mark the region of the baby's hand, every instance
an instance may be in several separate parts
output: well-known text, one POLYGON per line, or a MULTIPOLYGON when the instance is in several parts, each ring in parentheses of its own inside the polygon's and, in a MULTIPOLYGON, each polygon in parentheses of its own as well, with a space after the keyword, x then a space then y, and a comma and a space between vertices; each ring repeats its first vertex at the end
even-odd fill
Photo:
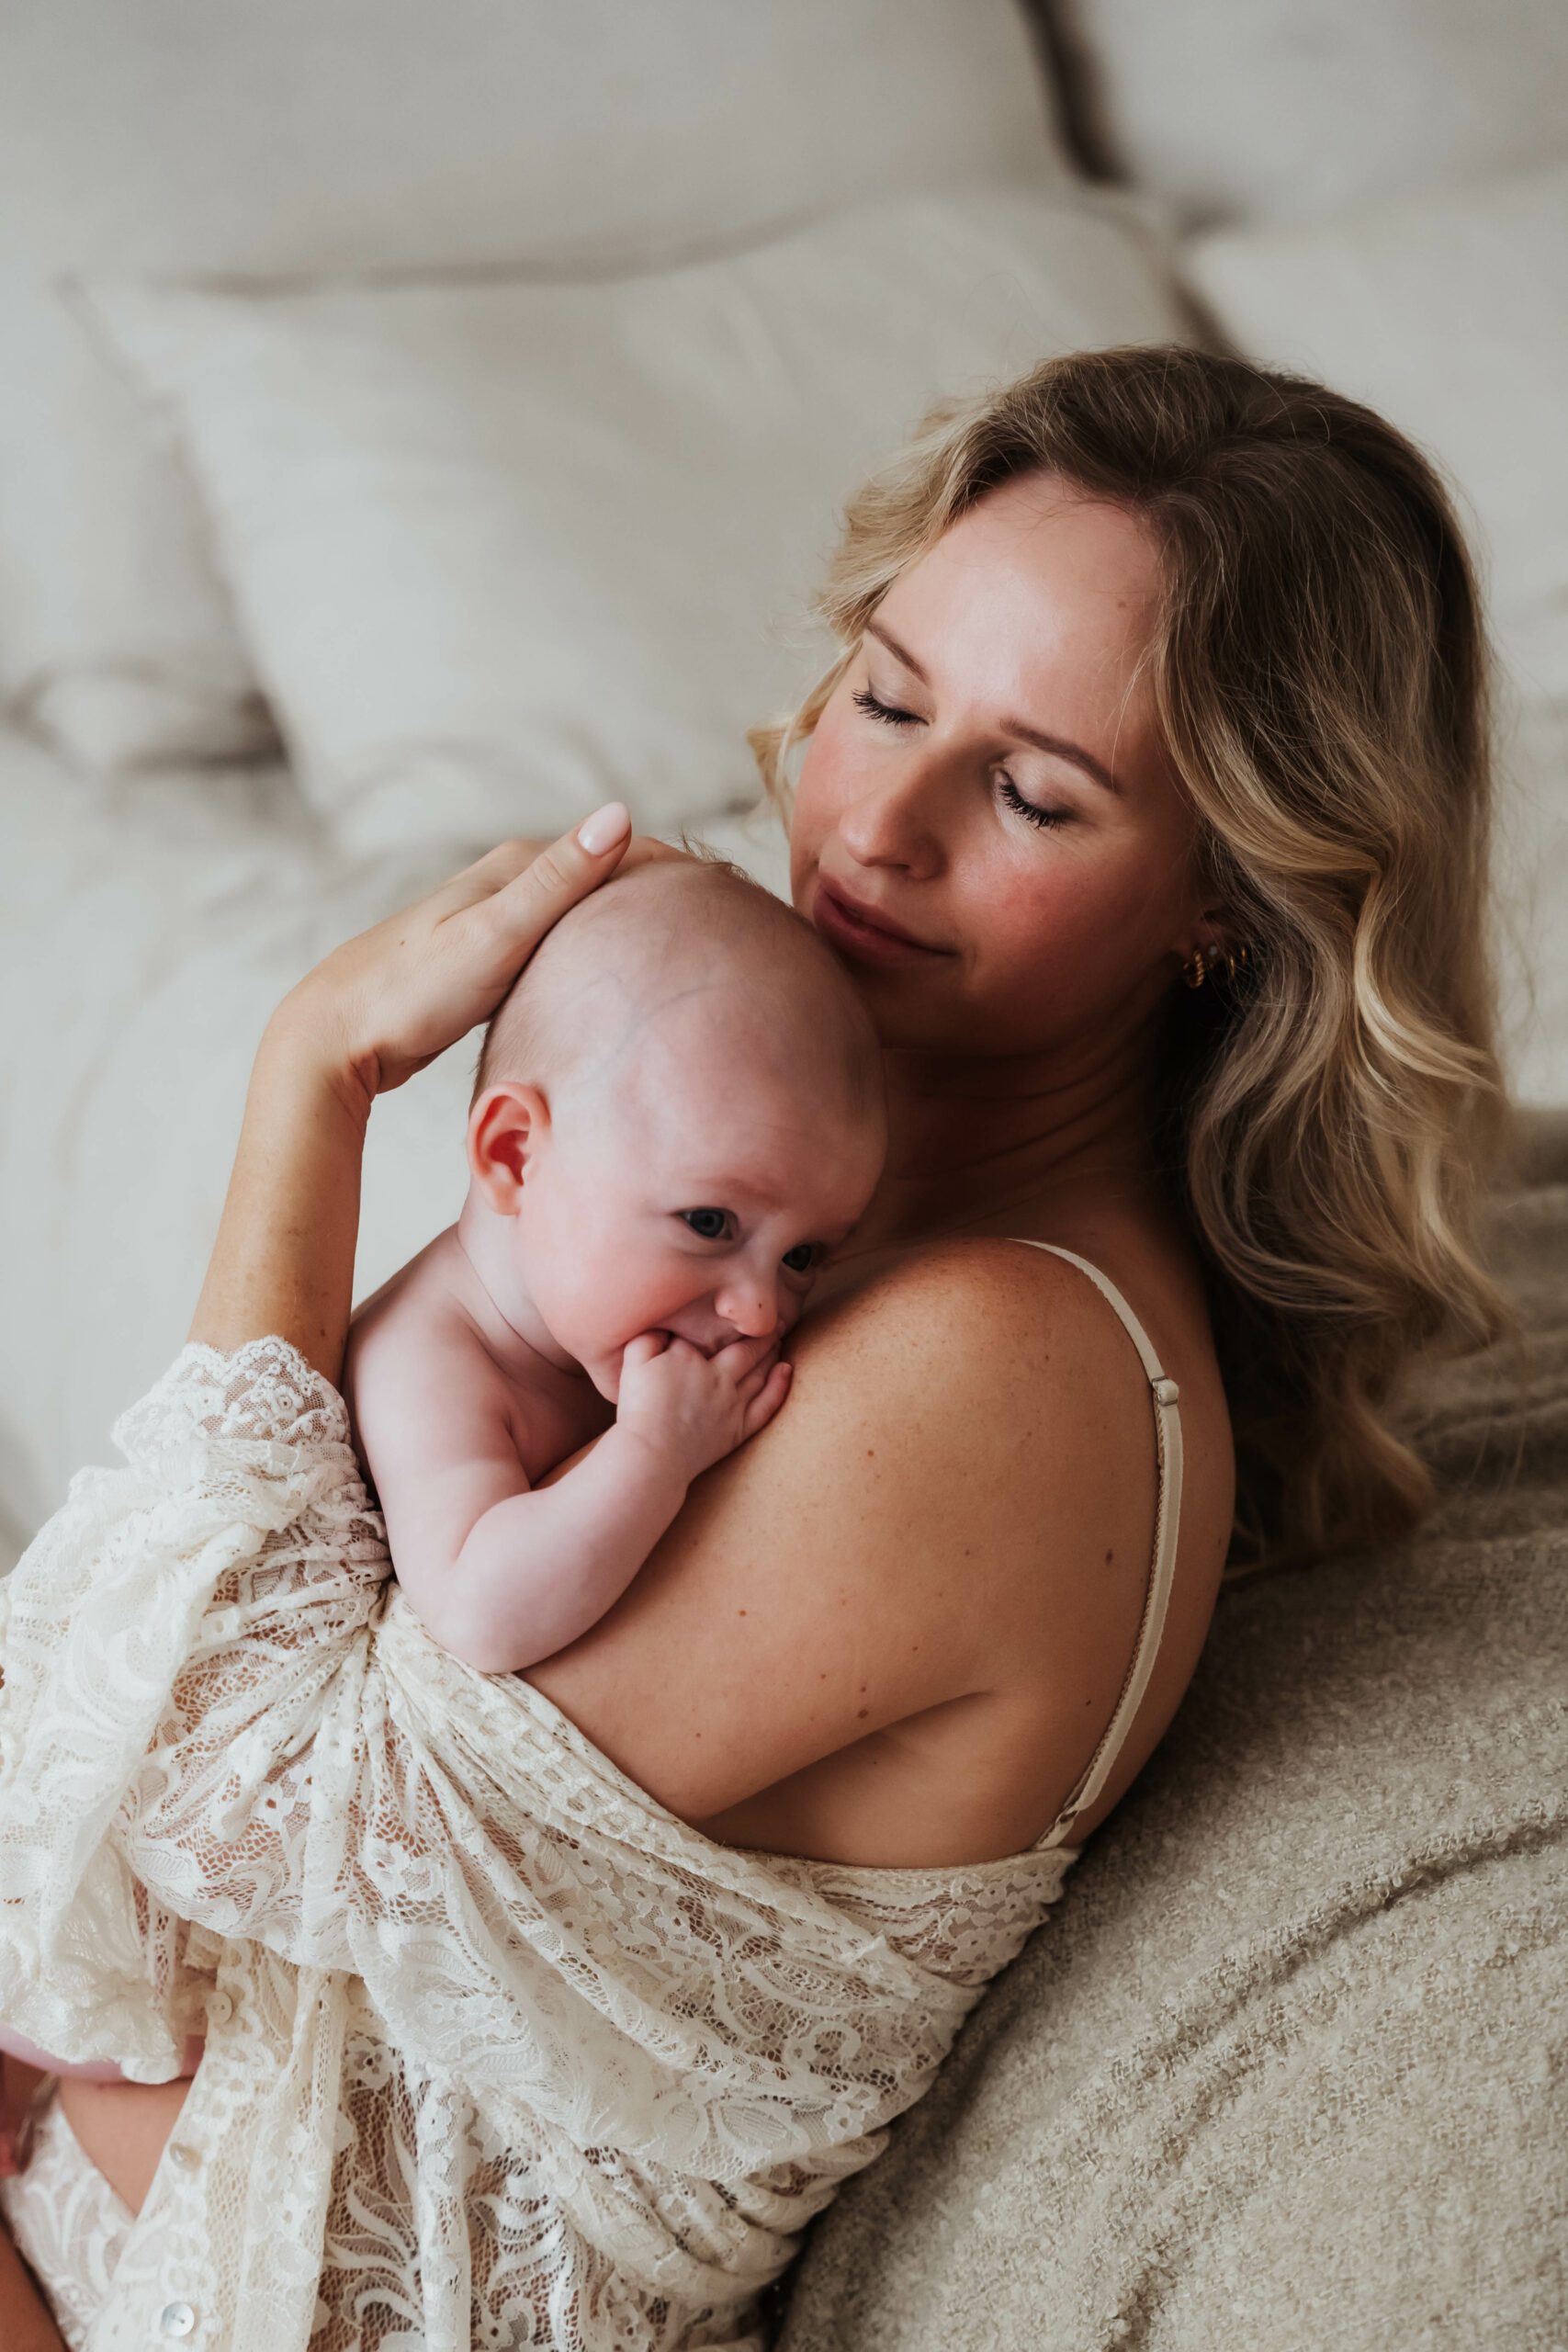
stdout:
POLYGON ((736 1339, 707 1357, 689 1340, 660 1331, 638 1333, 623 1351, 617 1405, 617 1425, 641 1437, 688 1482, 762 1428, 783 1406, 794 1367, 777 1357, 778 1339, 736 1339))

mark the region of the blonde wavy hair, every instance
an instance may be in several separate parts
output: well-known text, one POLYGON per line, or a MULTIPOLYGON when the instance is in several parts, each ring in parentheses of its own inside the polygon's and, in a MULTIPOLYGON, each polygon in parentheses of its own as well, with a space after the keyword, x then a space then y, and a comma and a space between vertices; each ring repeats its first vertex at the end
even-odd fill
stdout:
POLYGON ((749 731, 767 795, 788 822, 787 754, 811 732, 886 590, 965 510, 1003 481, 1046 469, 1143 517, 1162 548, 1164 594, 1149 661, 1162 741, 1197 818, 1207 879, 1250 955, 1233 979, 1172 990, 1162 1064, 1159 1147, 1203 1258, 1237 1448, 1238 1494, 1230 1576, 1396 1536, 1417 1525, 1436 1498, 1431 1473, 1389 1418, 1398 1380, 1416 1353, 1458 1351, 1518 1329, 1479 1251, 1482 1198, 1515 1138, 1496 1053, 1491 910, 1490 659, 1470 559, 1448 496, 1428 461, 1377 414, 1316 383, 1181 346, 1139 346, 1054 357, 1005 386, 929 409, 903 453, 846 504, 841 538, 812 606, 843 650, 787 719, 749 731))

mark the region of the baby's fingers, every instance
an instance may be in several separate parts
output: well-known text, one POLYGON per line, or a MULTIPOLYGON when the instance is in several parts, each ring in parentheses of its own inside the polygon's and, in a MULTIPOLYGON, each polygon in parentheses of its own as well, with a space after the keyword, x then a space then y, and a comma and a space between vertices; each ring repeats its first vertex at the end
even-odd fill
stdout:
POLYGON ((782 1408, 789 1392, 794 1366, 788 1361, 781 1360, 773 1367, 761 1394, 748 1405, 742 1425, 742 1442, 767 1424, 782 1408))
POLYGON ((768 1343, 766 1351, 761 1358, 734 1378, 735 1392, 739 1397, 750 1398, 761 1391, 779 1360, 779 1341, 775 1340, 768 1343))

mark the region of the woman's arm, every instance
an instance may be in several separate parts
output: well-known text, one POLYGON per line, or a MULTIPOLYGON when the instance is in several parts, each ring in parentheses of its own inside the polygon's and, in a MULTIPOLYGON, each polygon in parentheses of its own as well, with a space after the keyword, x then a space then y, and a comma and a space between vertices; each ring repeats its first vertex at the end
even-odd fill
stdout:
MULTIPOLYGON (((0 2344, 8 2352, 64 2352, 63 2341, 4 2225, 0 2221, 0 2344)), ((7 2144, 0 2154, 0 2173, 10 2175, 17 2169, 16 2152, 9 2135, 12 2118, 19 2118, 39 2077, 37 2069, 9 2054, 0 2060, 0 2117, 5 2120, 7 2144)))
POLYGON ((290 1340, 333 1385, 339 1385, 351 1308, 364 1143, 374 1096, 400 1085, 491 1013, 550 926, 613 872, 680 852, 654 840, 630 839, 624 805, 614 803, 555 842, 505 841, 425 899, 394 913, 333 952, 288 994, 269 1023, 255 1057, 233 1170, 210 1262, 187 1339, 228 1351, 246 1340, 275 1333, 290 1340), (614 810, 621 821, 591 849, 581 836, 614 810))
POLYGON ((340 1382, 351 1304, 359 1214, 362 1158, 372 1099, 305 1024, 275 1015, 255 1055, 236 1156, 214 1250, 187 1337, 227 1352, 247 1339, 275 1333, 288 1340, 334 1386, 340 1382))
POLYGON ((0 2341, 8 2352, 66 2352, 65 2343, 4 2226, 0 2222, 0 2341))

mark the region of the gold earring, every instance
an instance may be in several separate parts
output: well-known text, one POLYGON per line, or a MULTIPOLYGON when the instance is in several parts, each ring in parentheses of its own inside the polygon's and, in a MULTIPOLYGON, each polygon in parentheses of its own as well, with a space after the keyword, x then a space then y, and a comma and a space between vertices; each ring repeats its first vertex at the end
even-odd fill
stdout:
POLYGON ((1208 976, 1223 962, 1226 971, 1227 984, 1234 985, 1238 969, 1248 966, 1250 961, 1248 946, 1244 942, 1232 951, 1214 945, 1208 947, 1201 945, 1183 962, 1182 970, 1186 985, 1193 989, 1201 987, 1208 976))

